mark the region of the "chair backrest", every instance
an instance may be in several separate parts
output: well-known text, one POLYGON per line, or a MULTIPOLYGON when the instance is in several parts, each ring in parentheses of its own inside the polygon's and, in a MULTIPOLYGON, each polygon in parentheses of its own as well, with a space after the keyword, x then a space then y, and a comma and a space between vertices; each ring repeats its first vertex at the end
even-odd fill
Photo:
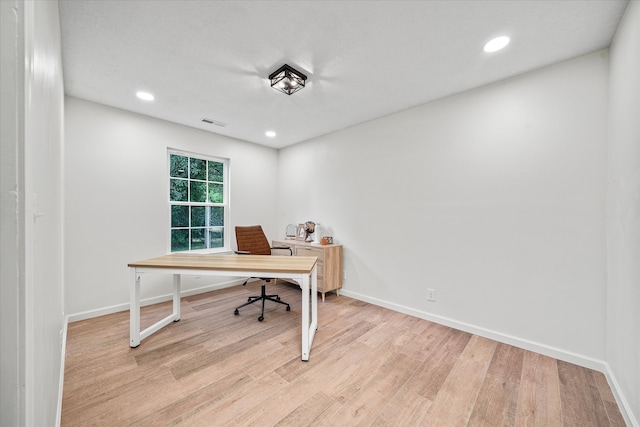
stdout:
POLYGON ((235 229, 237 245, 237 249, 240 251, 244 251, 249 252, 253 255, 271 255, 271 247, 260 225, 253 226, 236 226, 235 229))

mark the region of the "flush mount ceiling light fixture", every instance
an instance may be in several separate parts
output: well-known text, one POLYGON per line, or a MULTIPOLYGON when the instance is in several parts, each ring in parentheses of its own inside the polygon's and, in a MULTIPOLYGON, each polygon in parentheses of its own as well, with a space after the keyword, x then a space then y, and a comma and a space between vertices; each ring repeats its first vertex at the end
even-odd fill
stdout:
POLYGON ((288 95, 290 95, 304 88, 307 76, 291 67, 286 64, 271 74, 269 76, 271 87, 288 95))

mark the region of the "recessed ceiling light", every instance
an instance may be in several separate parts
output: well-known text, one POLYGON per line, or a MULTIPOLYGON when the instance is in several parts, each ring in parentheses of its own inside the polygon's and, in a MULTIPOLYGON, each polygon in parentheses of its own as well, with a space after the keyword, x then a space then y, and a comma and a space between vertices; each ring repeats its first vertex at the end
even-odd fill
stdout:
POLYGON ((266 133, 264 134, 268 137, 272 138, 276 136, 276 133, 273 131, 269 131, 265 132, 266 133))
POLYGON ((491 40, 485 44, 483 50, 490 53, 495 52, 502 49, 508 45, 510 41, 510 38, 506 36, 501 36, 495 38, 491 40))
POLYGON ((136 96, 140 99, 147 101, 152 101, 156 98, 153 95, 147 92, 140 91, 136 93, 136 96))

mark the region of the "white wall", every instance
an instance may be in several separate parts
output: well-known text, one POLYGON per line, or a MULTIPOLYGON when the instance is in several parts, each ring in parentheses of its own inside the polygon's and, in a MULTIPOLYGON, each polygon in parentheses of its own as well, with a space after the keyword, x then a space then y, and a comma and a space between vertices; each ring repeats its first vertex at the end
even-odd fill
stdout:
MULTIPOLYGON (((74 98, 66 97, 65 191, 65 241, 67 308, 73 320, 83 317, 82 313, 92 316, 102 309, 111 307, 111 311, 128 309, 130 278, 127 263, 165 254, 169 251, 170 212, 168 202, 167 147, 230 159, 231 211, 231 234, 235 225, 261 224, 269 237, 281 236, 276 227, 277 191, 276 187, 277 151, 269 148, 74 98)), ((165 275, 143 277, 141 293, 143 300, 168 295, 171 289, 171 278, 165 275)), ((182 290, 187 291, 221 282, 206 276, 200 279, 185 278, 182 290)), ((236 248, 234 235, 231 249, 236 248)))
POLYGON ((61 373, 61 339, 64 321, 62 186, 63 116, 63 84, 58 6, 57 1, 42 2, 2 1, 2 259, 2 408, 0 425, 56 425, 61 373))
POLYGON ((611 46, 609 130, 607 206, 608 285, 607 292, 607 346, 606 359, 630 414, 635 419, 632 425, 639 425, 640 421, 640 208, 640 2, 631 1, 611 46))
POLYGON ((346 276, 343 293, 583 364, 600 367, 605 355, 605 184, 608 51, 602 51, 370 122, 281 150, 279 226, 309 218, 325 225, 338 243, 343 244, 346 276), (427 287, 436 289, 437 302, 427 302, 427 287))
POLYGON ((24 382, 24 332, 25 324, 24 289, 24 187, 21 183, 23 179, 24 155, 24 40, 23 33, 24 8, 19 0, 13 1, 0 1, 0 85, 1 90, 0 105, 0 292, 0 345, 2 361, 0 368, 0 425, 20 425, 20 420, 24 420, 24 392, 22 386, 24 382))

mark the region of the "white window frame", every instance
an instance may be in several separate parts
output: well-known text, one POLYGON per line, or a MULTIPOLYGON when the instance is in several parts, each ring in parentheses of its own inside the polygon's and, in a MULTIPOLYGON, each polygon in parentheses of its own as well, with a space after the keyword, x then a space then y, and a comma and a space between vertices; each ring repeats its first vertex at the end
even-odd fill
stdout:
MULTIPOLYGON (((166 181, 167 195, 169 224, 168 231, 168 253, 219 253, 230 252, 230 219, 229 215, 230 209, 229 198, 230 188, 229 171, 230 159, 218 157, 176 149, 168 148, 167 153, 166 181), (218 162, 223 164, 223 203, 201 202, 178 202, 170 200, 171 196, 170 192, 171 184, 171 155, 176 155, 208 161, 218 162), (215 207, 222 206, 224 218, 223 229, 224 242, 223 247, 217 248, 207 248, 172 252, 172 231, 174 228, 171 223, 171 211, 173 205, 184 206, 208 206, 215 207)), ((190 223, 189 227, 185 227, 190 233, 192 228, 190 223)), ((195 181, 187 177, 187 182, 195 181)), ((190 194, 190 185, 188 185, 188 194, 190 194)))

